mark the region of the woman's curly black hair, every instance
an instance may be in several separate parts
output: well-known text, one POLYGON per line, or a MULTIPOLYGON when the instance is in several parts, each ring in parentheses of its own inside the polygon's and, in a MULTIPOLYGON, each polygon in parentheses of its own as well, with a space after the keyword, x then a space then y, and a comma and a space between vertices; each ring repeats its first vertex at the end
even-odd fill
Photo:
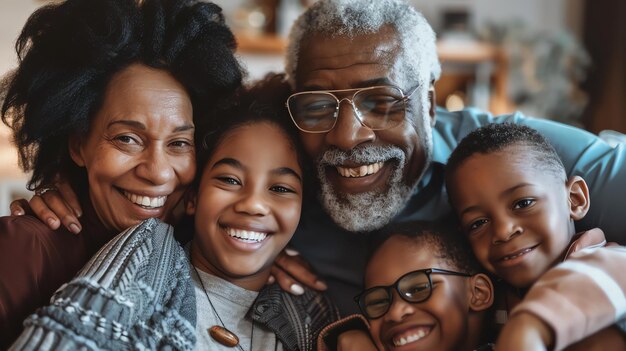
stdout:
POLYGON ((88 131, 92 118, 101 106, 107 86, 113 75, 133 63, 141 63, 151 67, 169 71, 186 89, 190 96, 194 111, 194 120, 205 118, 209 106, 229 97, 242 81, 241 67, 233 54, 236 44, 233 34, 225 25, 221 8, 214 4, 192 0, 69 0, 42 7, 30 16, 15 44, 20 66, 3 81, 2 92, 5 96, 1 112, 2 121, 13 130, 14 141, 18 148, 21 168, 33 172, 28 185, 32 189, 42 184, 51 182, 58 173, 74 174, 79 171, 70 158, 67 144, 70 136, 88 131))

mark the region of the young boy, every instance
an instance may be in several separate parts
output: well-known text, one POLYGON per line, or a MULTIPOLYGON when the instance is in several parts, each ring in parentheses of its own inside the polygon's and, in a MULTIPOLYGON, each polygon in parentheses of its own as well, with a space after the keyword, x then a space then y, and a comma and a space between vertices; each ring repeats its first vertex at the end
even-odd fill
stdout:
MULTIPOLYGON (((536 131, 525 126, 509 124, 494 124, 479 129, 468 135, 452 154, 447 166, 446 183, 451 203, 459 218, 462 230, 466 235, 479 262, 490 272, 501 278, 511 287, 525 296, 523 301, 513 310, 498 342, 498 347, 528 331, 527 337, 518 338, 525 342, 539 341, 557 350, 612 324, 626 313, 625 291, 626 276, 619 270, 625 261, 626 251, 619 247, 604 247, 606 243, 602 232, 599 228, 576 234, 574 222, 583 218, 589 209, 589 191, 584 180, 576 175, 568 179, 562 163, 553 147, 536 131), (558 264, 567 258, 567 262, 558 264)), ((617 341, 624 341, 622 335, 616 334, 617 341)))
POLYGON ((369 320, 371 334, 378 346, 388 350, 399 348, 403 350, 433 350, 466 351, 492 349, 484 346, 489 338, 483 327, 493 300, 493 285, 488 276, 482 273, 480 265, 475 261, 468 247, 457 234, 441 225, 421 223, 406 223, 388 228, 388 237, 373 254, 366 268, 365 289, 356 299, 362 312, 369 320))
MULTIPOLYGON (((373 253, 366 267, 365 284, 366 289, 355 298, 369 325, 369 332, 379 350, 431 350, 454 351, 492 350, 487 341, 492 340, 484 323, 489 320, 490 308, 493 302, 493 286, 489 277, 481 272, 481 268, 471 253, 469 246, 461 236, 441 224, 421 222, 411 222, 387 227, 382 234, 385 239, 373 253)), ((341 340, 348 333, 340 335, 337 349, 342 350, 344 345, 353 346, 356 339, 341 340)), ((359 345, 360 350, 366 349, 359 345)))

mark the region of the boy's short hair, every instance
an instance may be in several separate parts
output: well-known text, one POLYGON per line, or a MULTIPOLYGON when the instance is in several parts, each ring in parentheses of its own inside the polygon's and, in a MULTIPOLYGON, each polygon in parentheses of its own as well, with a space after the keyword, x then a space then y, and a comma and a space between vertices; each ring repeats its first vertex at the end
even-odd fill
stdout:
POLYGON ((492 123, 475 130, 466 136, 459 144, 452 153, 446 166, 446 184, 449 184, 451 177, 458 168, 471 156, 475 154, 488 154, 504 150, 507 147, 514 145, 527 146, 529 151, 525 153, 530 162, 529 166, 549 172, 554 175, 557 179, 566 181, 567 177, 564 166, 559 156, 553 146, 536 130, 524 125, 508 123, 492 123))
POLYGON ((398 236, 409 238, 417 246, 427 245, 433 249, 432 253, 438 259, 442 260, 447 263, 456 270, 472 275, 485 272, 475 257, 473 253, 470 245, 465 236, 459 234, 453 225, 440 222, 414 221, 401 223, 394 223, 382 229, 373 242, 373 249, 368 260, 368 263, 379 248, 388 240, 393 237, 398 236))

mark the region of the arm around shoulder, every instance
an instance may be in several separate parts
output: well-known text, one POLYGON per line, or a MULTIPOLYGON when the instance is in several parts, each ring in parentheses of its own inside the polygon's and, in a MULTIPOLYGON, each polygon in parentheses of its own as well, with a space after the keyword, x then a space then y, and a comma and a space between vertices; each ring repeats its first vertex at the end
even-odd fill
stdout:
POLYGON ((53 232, 41 222, 32 216, 9 216, 0 218, 0 286, 5 287, 0 290, 0 341, 0 349, 5 349, 19 334, 22 329, 22 321, 38 307, 44 304, 57 287, 46 283, 54 279, 55 270, 51 272, 47 270, 54 262, 53 254, 57 251, 46 244, 53 232))
POLYGON ((610 246, 593 249, 584 249, 574 253, 566 260, 545 273, 532 287, 522 302, 514 308, 511 314, 511 319, 523 312, 535 315, 549 326, 554 332, 554 338, 555 350, 559 350, 596 332, 615 323, 626 314, 626 277, 623 273, 623 269, 626 265, 626 248, 619 246, 610 246))

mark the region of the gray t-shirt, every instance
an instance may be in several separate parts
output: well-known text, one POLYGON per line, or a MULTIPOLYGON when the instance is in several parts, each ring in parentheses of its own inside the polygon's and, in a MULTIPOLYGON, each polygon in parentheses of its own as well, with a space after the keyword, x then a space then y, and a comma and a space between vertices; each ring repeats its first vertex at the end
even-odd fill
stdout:
MULTIPOLYGON (((218 277, 206 273, 198 269, 198 272, 214 306, 225 327, 238 336, 241 347, 245 350, 283 350, 283 346, 272 331, 257 323, 252 324, 252 320, 246 316, 250 308, 258 295, 258 292, 244 289, 218 277), (251 349, 251 335, 253 344, 251 349)), ((191 275, 193 280, 196 299, 197 313, 196 333, 197 339, 195 350, 217 350, 230 351, 239 350, 238 347, 230 348, 223 345, 214 340, 208 333, 208 329, 215 325, 222 325, 215 312, 209 303, 205 292, 198 279, 198 275, 192 270, 191 275)))

